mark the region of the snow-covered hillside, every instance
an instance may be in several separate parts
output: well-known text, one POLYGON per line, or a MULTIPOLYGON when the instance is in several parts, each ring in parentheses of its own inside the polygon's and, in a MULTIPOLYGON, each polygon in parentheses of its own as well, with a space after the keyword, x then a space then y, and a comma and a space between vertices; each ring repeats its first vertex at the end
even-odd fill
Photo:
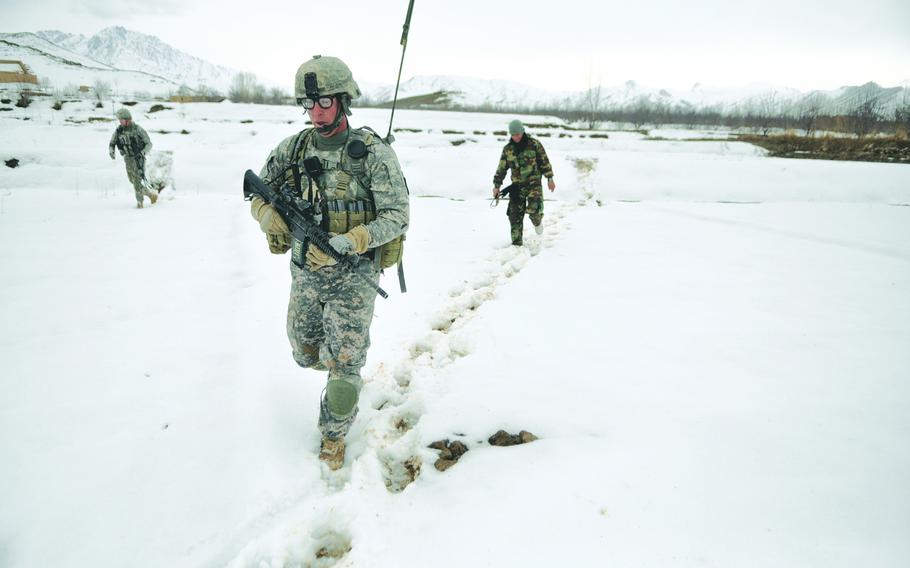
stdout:
POLYGON ((0 59, 15 60, 24 62, 29 68, 49 90, 61 93, 74 93, 80 85, 93 86, 97 82, 107 83, 114 95, 120 97, 131 97, 137 93, 158 96, 163 96, 177 91, 180 85, 165 78, 140 71, 124 71, 49 43, 33 34, 0 34, 0 59))
POLYGON ((71 49, 63 45, 44 38, 36 34, 24 32, 20 33, 0 34, 0 40, 26 48, 30 48, 36 54, 44 54, 50 59, 63 63, 98 69, 116 69, 116 67, 107 64, 71 49))
POLYGON ((105 29, 91 37, 56 31, 9 33, 0 34, 0 58, 20 60, 27 64, 45 84, 59 91, 73 85, 92 85, 97 81, 103 81, 114 87, 115 93, 125 96, 140 94, 163 96, 177 92, 182 87, 188 87, 192 90, 211 89, 226 94, 236 71, 226 67, 215 65, 175 49, 155 37, 127 30, 120 26, 105 29))
POLYGON ((153 36, 129 30, 117 26, 106 28, 90 37, 53 30, 36 32, 37 36, 103 63, 122 70, 139 70, 165 77, 178 84, 186 85, 194 89, 204 86, 226 93, 234 76, 239 71, 226 67, 213 64, 176 49, 153 36))
MULTIPOLYGON (((775 159, 747 143, 648 140, 635 132, 592 138, 561 128, 534 128, 555 167, 557 189, 546 197, 543 235, 525 227, 525 247, 510 247, 505 204, 489 207, 492 179, 511 115, 403 110, 396 113, 398 155, 411 190, 411 224, 404 253, 409 292, 400 295, 393 273, 381 278, 392 298, 377 301, 360 408, 343 470, 331 474, 318 461, 317 411, 325 376, 293 363, 285 334, 289 279, 287 256, 272 255, 240 192, 244 169, 259 169, 274 145, 303 126, 299 108, 230 104, 175 104, 152 114, 146 100, 131 108, 157 151, 173 153, 176 184, 154 206, 136 210, 122 161, 107 157, 111 108, 96 111, 89 101, 66 103, 59 112, 40 101, 0 113, 0 393, 0 564, 5 568, 59 567, 204 568, 627 567, 904 568, 910 564, 910 382, 910 165, 775 159), (446 472, 436 471, 432 441, 461 440, 469 451, 446 472), (493 447, 487 438, 499 429, 531 431, 539 440, 511 447, 493 447)), ((389 111, 354 108, 353 123, 385 131, 389 111)), ((525 118, 559 125, 558 118, 525 118)))

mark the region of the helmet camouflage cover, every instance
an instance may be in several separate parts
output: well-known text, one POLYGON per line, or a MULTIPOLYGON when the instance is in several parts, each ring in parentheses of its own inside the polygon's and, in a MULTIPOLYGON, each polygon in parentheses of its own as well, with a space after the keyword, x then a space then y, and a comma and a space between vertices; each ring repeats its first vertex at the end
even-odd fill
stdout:
POLYGON ((131 120, 131 115, 129 111, 125 108, 121 108, 116 111, 116 117, 120 120, 131 120))
POLYGON ((340 94, 347 94, 352 100, 361 97, 361 92, 347 65, 338 58, 318 55, 314 55, 312 59, 304 63, 298 68, 295 78, 295 97, 299 99, 304 98, 315 98, 340 94))

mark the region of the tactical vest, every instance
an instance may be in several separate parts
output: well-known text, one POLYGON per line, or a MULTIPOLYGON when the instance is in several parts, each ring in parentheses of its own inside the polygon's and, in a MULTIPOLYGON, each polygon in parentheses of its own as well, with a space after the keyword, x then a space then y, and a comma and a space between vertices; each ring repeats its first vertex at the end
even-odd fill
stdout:
POLYGON ((115 141, 115 145, 123 156, 134 157, 141 156, 145 146, 138 132, 133 127, 125 128, 119 125, 116 130, 115 141))
MULTIPOLYGON (((366 168, 366 160, 371 144, 384 143, 378 135, 368 128, 350 130, 350 138, 338 154, 341 158, 337 163, 322 159, 322 173, 311 180, 302 173, 306 171, 304 160, 315 152, 314 140, 315 130, 311 128, 303 131, 294 142, 292 155, 298 167, 286 169, 286 181, 299 189, 303 197, 318 205, 322 214, 321 229, 336 234, 343 234, 357 226, 366 224, 376 219, 376 209, 366 168)), ((373 258, 375 265, 383 269, 402 263, 404 234, 394 239, 368 252, 373 258)), ((302 243, 293 243, 298 247, 302 247, 302 243)))

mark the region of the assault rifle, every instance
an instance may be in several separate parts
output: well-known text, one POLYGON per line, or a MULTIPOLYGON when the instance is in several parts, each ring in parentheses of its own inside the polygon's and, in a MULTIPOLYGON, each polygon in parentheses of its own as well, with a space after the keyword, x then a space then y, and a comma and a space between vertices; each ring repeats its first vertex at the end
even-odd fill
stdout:
POLYGON ((490 207, 492 208, 498 206, 499 200, 504 198, 509 197, 512 192, 517 192, 522 188, 522 184, 518 183, 514 183, 501 190, 499 196, 494 198, 491 202, 490 207))
MULTIPOLYGON (((329 236, 314 220, 315 210, 307 200, 297 198, 288 185, 277 191, 248 169, 244 174, 243 191, 244 199, 248 201, 257 196, 273 206, 290 229, 297 243, 311 243, 337 262, 337 265, 355 274, 361 278, 383 298, 388 298, 388 294, 378 285, 357 269, 357 255, 344 255, 335 250, 329 243, 329 236)), ((304 249, 292 251, 292 259, 297 266, 304 268, 304 249)))

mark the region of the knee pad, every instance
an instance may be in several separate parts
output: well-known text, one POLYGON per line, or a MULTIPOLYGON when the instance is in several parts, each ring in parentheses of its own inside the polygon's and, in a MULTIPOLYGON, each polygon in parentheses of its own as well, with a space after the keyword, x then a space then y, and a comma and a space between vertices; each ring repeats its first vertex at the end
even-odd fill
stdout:
POLYGON ((329 411, 334 415, 339 416, 345 416, 351 413, 357 404, 358 398, 357 390, 355 386, 343 380, 334 379, 328 381, 326 392, 326 400, 329 411))

